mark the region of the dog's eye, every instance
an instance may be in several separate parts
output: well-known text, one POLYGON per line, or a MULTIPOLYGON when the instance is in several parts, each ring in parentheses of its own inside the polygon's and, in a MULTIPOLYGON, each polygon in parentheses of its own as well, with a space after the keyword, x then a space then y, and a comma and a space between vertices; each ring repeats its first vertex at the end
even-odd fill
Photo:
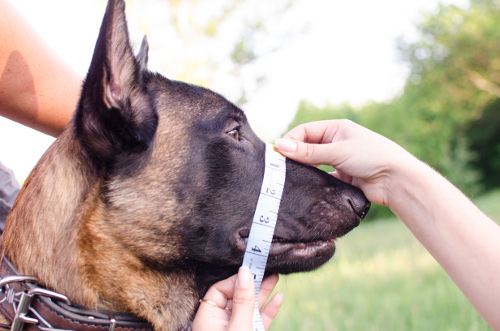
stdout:
POLYGON ((237 141, 240 141, 240 134, 238 130, 239 129, 234 129, 230 131, 227 134, 232 138, 237 141))

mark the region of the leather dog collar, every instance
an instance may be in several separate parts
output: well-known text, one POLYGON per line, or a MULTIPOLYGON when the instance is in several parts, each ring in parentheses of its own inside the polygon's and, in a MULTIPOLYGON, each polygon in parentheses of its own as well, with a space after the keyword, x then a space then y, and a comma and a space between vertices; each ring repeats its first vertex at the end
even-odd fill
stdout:
POLYGON ((41 330, 45 331, 52 330, 65 331, 69 330, 86 331, 146 331, 153 330, 152 326, 144 320, 128 314, 96 311, 72 305, 65 296, 38 286, 34 277, 22 276, 7 258, 3 255, 0 267, 0 312, 11 322, 11 326, 3 326, 15 331, 25 330, 30 331, 41 330))

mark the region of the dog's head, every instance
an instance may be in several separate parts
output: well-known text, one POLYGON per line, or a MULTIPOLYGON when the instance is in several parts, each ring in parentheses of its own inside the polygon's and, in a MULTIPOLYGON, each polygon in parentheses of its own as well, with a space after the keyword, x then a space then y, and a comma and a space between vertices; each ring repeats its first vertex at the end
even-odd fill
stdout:
MULTIPOLYGON (((213 283, 235 273, 241 264, 264 173, 265 144, 254 134, 243 112, 223 97, 207 89, 168 79, 147 69, 148 47, 145 38, 137 56, 132 53, 126 24, 123 0, 110 0, 106 12, 76 114, 63 134, 44 156, 28 180, 10 216, 4 239, 6 253, 23 272, 36 275, 47 285, 70 296, 75 302, 111 309, 130 311, 147 318, 157 326, 182 325, 192 313, 198 298, 213 283), (73 281, 82 282, 81 289, 73 281)), ((369 203, 360 190, 310 166, 287 160, 286 181, 267 267, 269 273, 285 273, 312 270, 330 259, 335 249, 335 238, 342 236, 358 225, 368 210, 369 203)))
MULTIPOLYGON (((221 96, 207 89, 168 79, 147 69, 147 43, 145 38, 138 55, 134 56, 129 41, 122 1, 113 0, 109 3, 75 120, 76 136, 97 171, 106 173, 106 185, 103 189, 107 218, 114 236, 149 265, 159 268, 203 265, 197 273, 209 278, 221 278, 235 271, 241 263, 264 172, 265 144, 254 134, 243 112, 221 96)), ((358 225, 367 212, 369 203, 359 189, 346 184, 315 168, 287 160, 287 174, 283 197, 268 263, 268 272, 287 273, 314 269, 324 263, 333 255, 335 248, 334 239, 345 234, 358 225)))
MULTIPOLYGON (((203 88, 167 79, 147 70, 147 43, 145 38, 138 55, 134 56, 129 42, 122 1, 110 1, 84 88, 75 121, 77 137, 96 167, 104 167, 108 176, 106 194, 111 220, 117 220, 116 228, 130 227, 126 234, 137 233, 138 238, 130 243, 140 245, 136 251, 145 258, 160 265, 181 263, 175 259, 181 255, 184 261, 199 261, 221 266, 235 267, 240 264, 263 177, 265 144, 253 133, 243 112, 218 94, 203 88)), ((366 213, 369 203, 360 191, 317 169, 288 160, 286 183, 268 266, 269 271, 286 273, 313 269, 329 259, 334 251, 333 239, 342 236, 356 226, 366 213)))

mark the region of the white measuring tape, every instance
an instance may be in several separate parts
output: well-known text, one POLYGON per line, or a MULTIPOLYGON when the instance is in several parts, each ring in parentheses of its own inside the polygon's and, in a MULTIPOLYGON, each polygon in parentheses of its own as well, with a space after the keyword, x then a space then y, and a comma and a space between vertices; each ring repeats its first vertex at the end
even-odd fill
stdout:
POLYGON ((249 268, 254 277, 255 285, 255 306, 253 318, 253 331, 264 331, 265 329, 259 311, 257 304, 257 297, 261 284, 263 278, 276 224, 281 199, 284 187, 286 174, 286 158, 278 152, 273 145, 267 144, 266 146, 264 175, 262 185, 250 231, 242 265, 249 268))

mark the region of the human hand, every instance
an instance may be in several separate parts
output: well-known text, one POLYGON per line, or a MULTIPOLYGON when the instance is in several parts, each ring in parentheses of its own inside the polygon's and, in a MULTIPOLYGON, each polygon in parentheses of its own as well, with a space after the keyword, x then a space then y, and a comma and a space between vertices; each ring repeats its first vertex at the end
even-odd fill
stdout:
MULTIPOLYGON (((252 320, 255 303, 255 287, 252 275, 247 267, 241 267, 238 274, 215 284, 208 290, 200 304, 198 311, 193 322, 192 331, 201 331, 205 330, 216 331, 222 330, 227 331, 252 331, 252 320)), ((273 290, 279 279, 278 275, 272 275, 264 280, 261 285, 258 295, 258 306, 261 313, 262 320, 266 330, 268 329, 278 312, 283 302, 283 296, 281 292, 277 294, 264 306, 265 302, 273 290)))
POLYGON ((399 169, 410 164, 416 159, 394 142, 349 120, 331 120, 303 124, 293 129, 275 143, 279 151, 286 156, 299 162, 315 165, 323 164, 332 166, 337 170, 333 175, 337 178, 360 188, 371 202, 382 205, 389 205, 390 186, 392 180, 397 179, 399 169))

